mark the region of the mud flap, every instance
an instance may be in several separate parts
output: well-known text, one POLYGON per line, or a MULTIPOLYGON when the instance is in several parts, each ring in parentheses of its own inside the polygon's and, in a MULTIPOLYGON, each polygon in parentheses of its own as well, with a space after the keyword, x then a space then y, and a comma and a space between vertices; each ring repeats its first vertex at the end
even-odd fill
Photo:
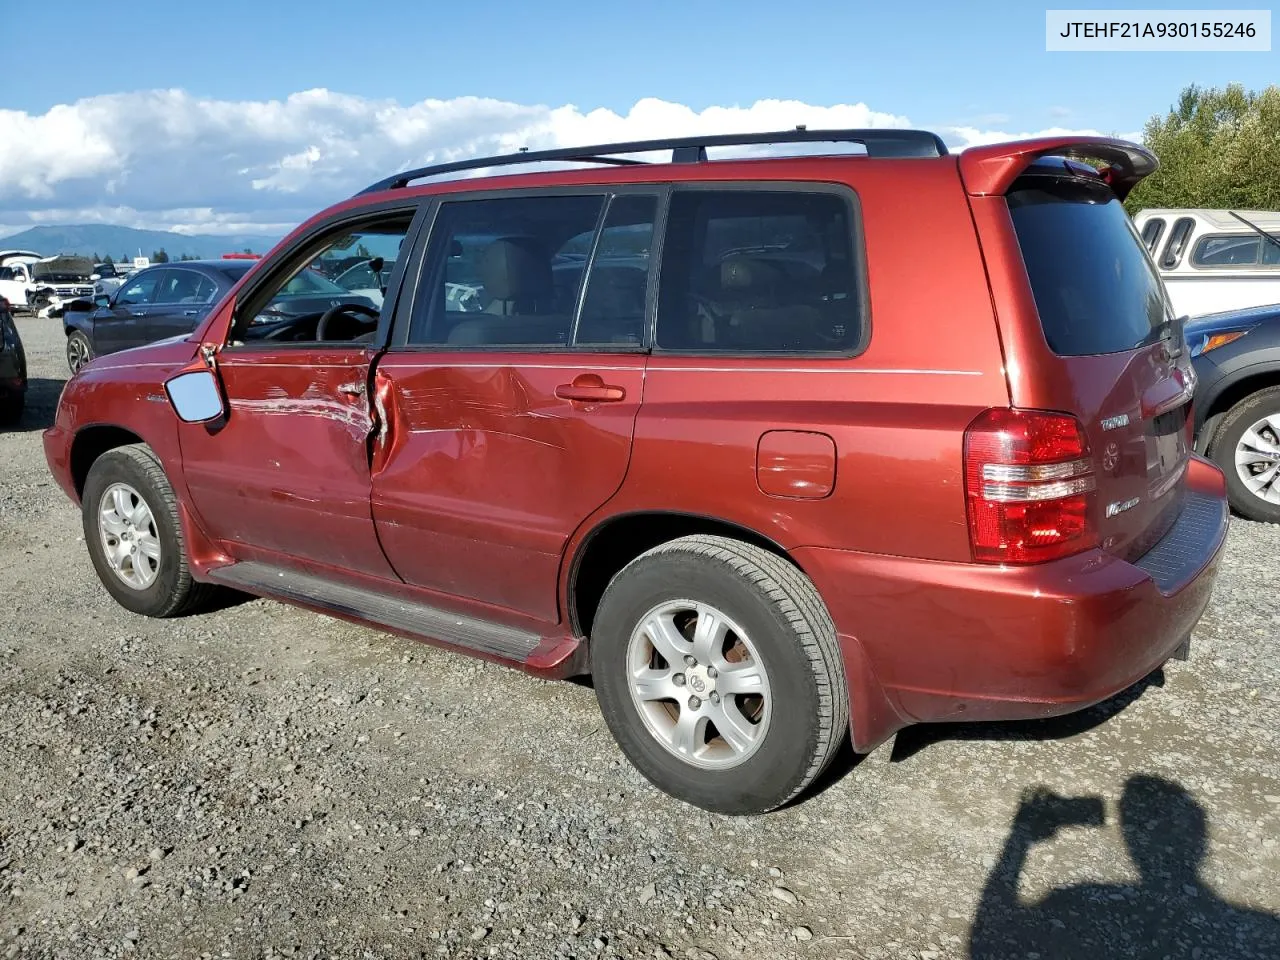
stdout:
POLYGON ((1191 643, 1191 635, 1189 634, 1173 652, 1170 659, 1185 661, 1189 660, 1191 643))

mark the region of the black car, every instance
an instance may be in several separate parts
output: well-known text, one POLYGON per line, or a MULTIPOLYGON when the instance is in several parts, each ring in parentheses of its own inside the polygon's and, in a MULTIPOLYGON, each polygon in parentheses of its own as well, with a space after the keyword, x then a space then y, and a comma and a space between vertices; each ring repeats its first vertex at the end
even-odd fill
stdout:
POLYGON ((25 353, 8 301, 0 297, 0 425, 14 425, 20 420, 24 409, 27 386, 27 371, 25 353))
MULTIPOLYGON (((68 305, 63 321, 67 337, 67 361, 73 374, 95 357, 190 333, 256 262, 237 259, 218 260, 186 261, 152 266, 133 275, 112 295, 68 305)), ((355 304, 376 312, 378 304, 367 296, 356 295, 311 269, 304 269, 285 285, 280 294, 264 308, 259 319, 264 331, 274 326, 293 329, 299 319, 315 315, 316 319, 335 306, 355 304)))
POLYGON ((1280 523, 1280 304, 1206 315, 1187 322, 1186 335, 1198 381, 1194 402, 1197 451, 1211 457, 1224 470, 1230 503, 1237 512, 1248 519, 1280 523))

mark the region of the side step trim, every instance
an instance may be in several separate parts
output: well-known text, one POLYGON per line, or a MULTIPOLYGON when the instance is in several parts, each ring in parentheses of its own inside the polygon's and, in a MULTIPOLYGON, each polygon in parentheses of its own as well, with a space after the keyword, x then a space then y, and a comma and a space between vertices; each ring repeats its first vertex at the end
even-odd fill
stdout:
POLYGON ((439 608, 389 597, 382 594, 289 569, 258 562, 240 562, 212 570, 208 576, 218 583, 250 593, 279 597, 398 630, 434 639, 466 649, 523 663, 527 662, 543 641, 540 635, 445 611, 439 608))

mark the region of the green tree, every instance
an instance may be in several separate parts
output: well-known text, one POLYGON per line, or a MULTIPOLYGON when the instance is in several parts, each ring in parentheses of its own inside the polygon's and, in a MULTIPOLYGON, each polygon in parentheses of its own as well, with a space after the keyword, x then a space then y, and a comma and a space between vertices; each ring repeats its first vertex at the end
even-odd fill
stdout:
POLYGON ((108 253, 102 262, 109 265, 114 265, 115 261, 108 253))
POLYGON ((150 259, 154 263, 168 263, 170 259, 169 256, 163 247, 153 253, 150 259))
POLYGON ((1212 208, 1280 210, 1280 86, 1272 85, 1259 92, 1246 91, 1242 85, 1232 84, 1222 89, 1187 86, 1165 116, 1153 116, 1144 127, 1143 141, 1159 158, 1162 167, 1136 187, 1125 203, 1131 213, 1147 207, 1207 207, 1212 208))
POLYGON ((101 258, 96 251, 93 255, 93 262, 98 263, 103 262, 101 258))
POLYGON ((253 252, 251 248, 247 247, 245 248, 244 248, 242 252, 249 255, 253 254, 253 252))

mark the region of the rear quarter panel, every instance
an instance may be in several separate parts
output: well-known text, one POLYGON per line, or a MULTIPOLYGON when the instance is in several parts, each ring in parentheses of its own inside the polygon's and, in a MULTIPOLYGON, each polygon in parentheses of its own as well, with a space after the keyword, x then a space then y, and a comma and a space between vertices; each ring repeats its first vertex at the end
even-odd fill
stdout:
MULTIPOLYGON (((814 546, 946 560, 970 559, 962 470, 962 431, 982 409, 1009 403, 989 289, 967 201, 953 156, 932 160, 834 160, 803 165, 806 179, 846 183, 856 192, 862 216, 869 290, 870 339, 859 356, 768 357, 653 354, 646 374, 645 399, 637 421, 632 462, 624 486, 595 521, 608 514, 667 510, 717 518, 753 530, 787 549, 814 546), (819 500, 768 496, 759 486, 756 465, 762 434, 775 429, 824 433, 834 441, 836 466, 833 489, 819 500)), ((778 179, 796 180, 786 164, 766 168, 778 179)))

